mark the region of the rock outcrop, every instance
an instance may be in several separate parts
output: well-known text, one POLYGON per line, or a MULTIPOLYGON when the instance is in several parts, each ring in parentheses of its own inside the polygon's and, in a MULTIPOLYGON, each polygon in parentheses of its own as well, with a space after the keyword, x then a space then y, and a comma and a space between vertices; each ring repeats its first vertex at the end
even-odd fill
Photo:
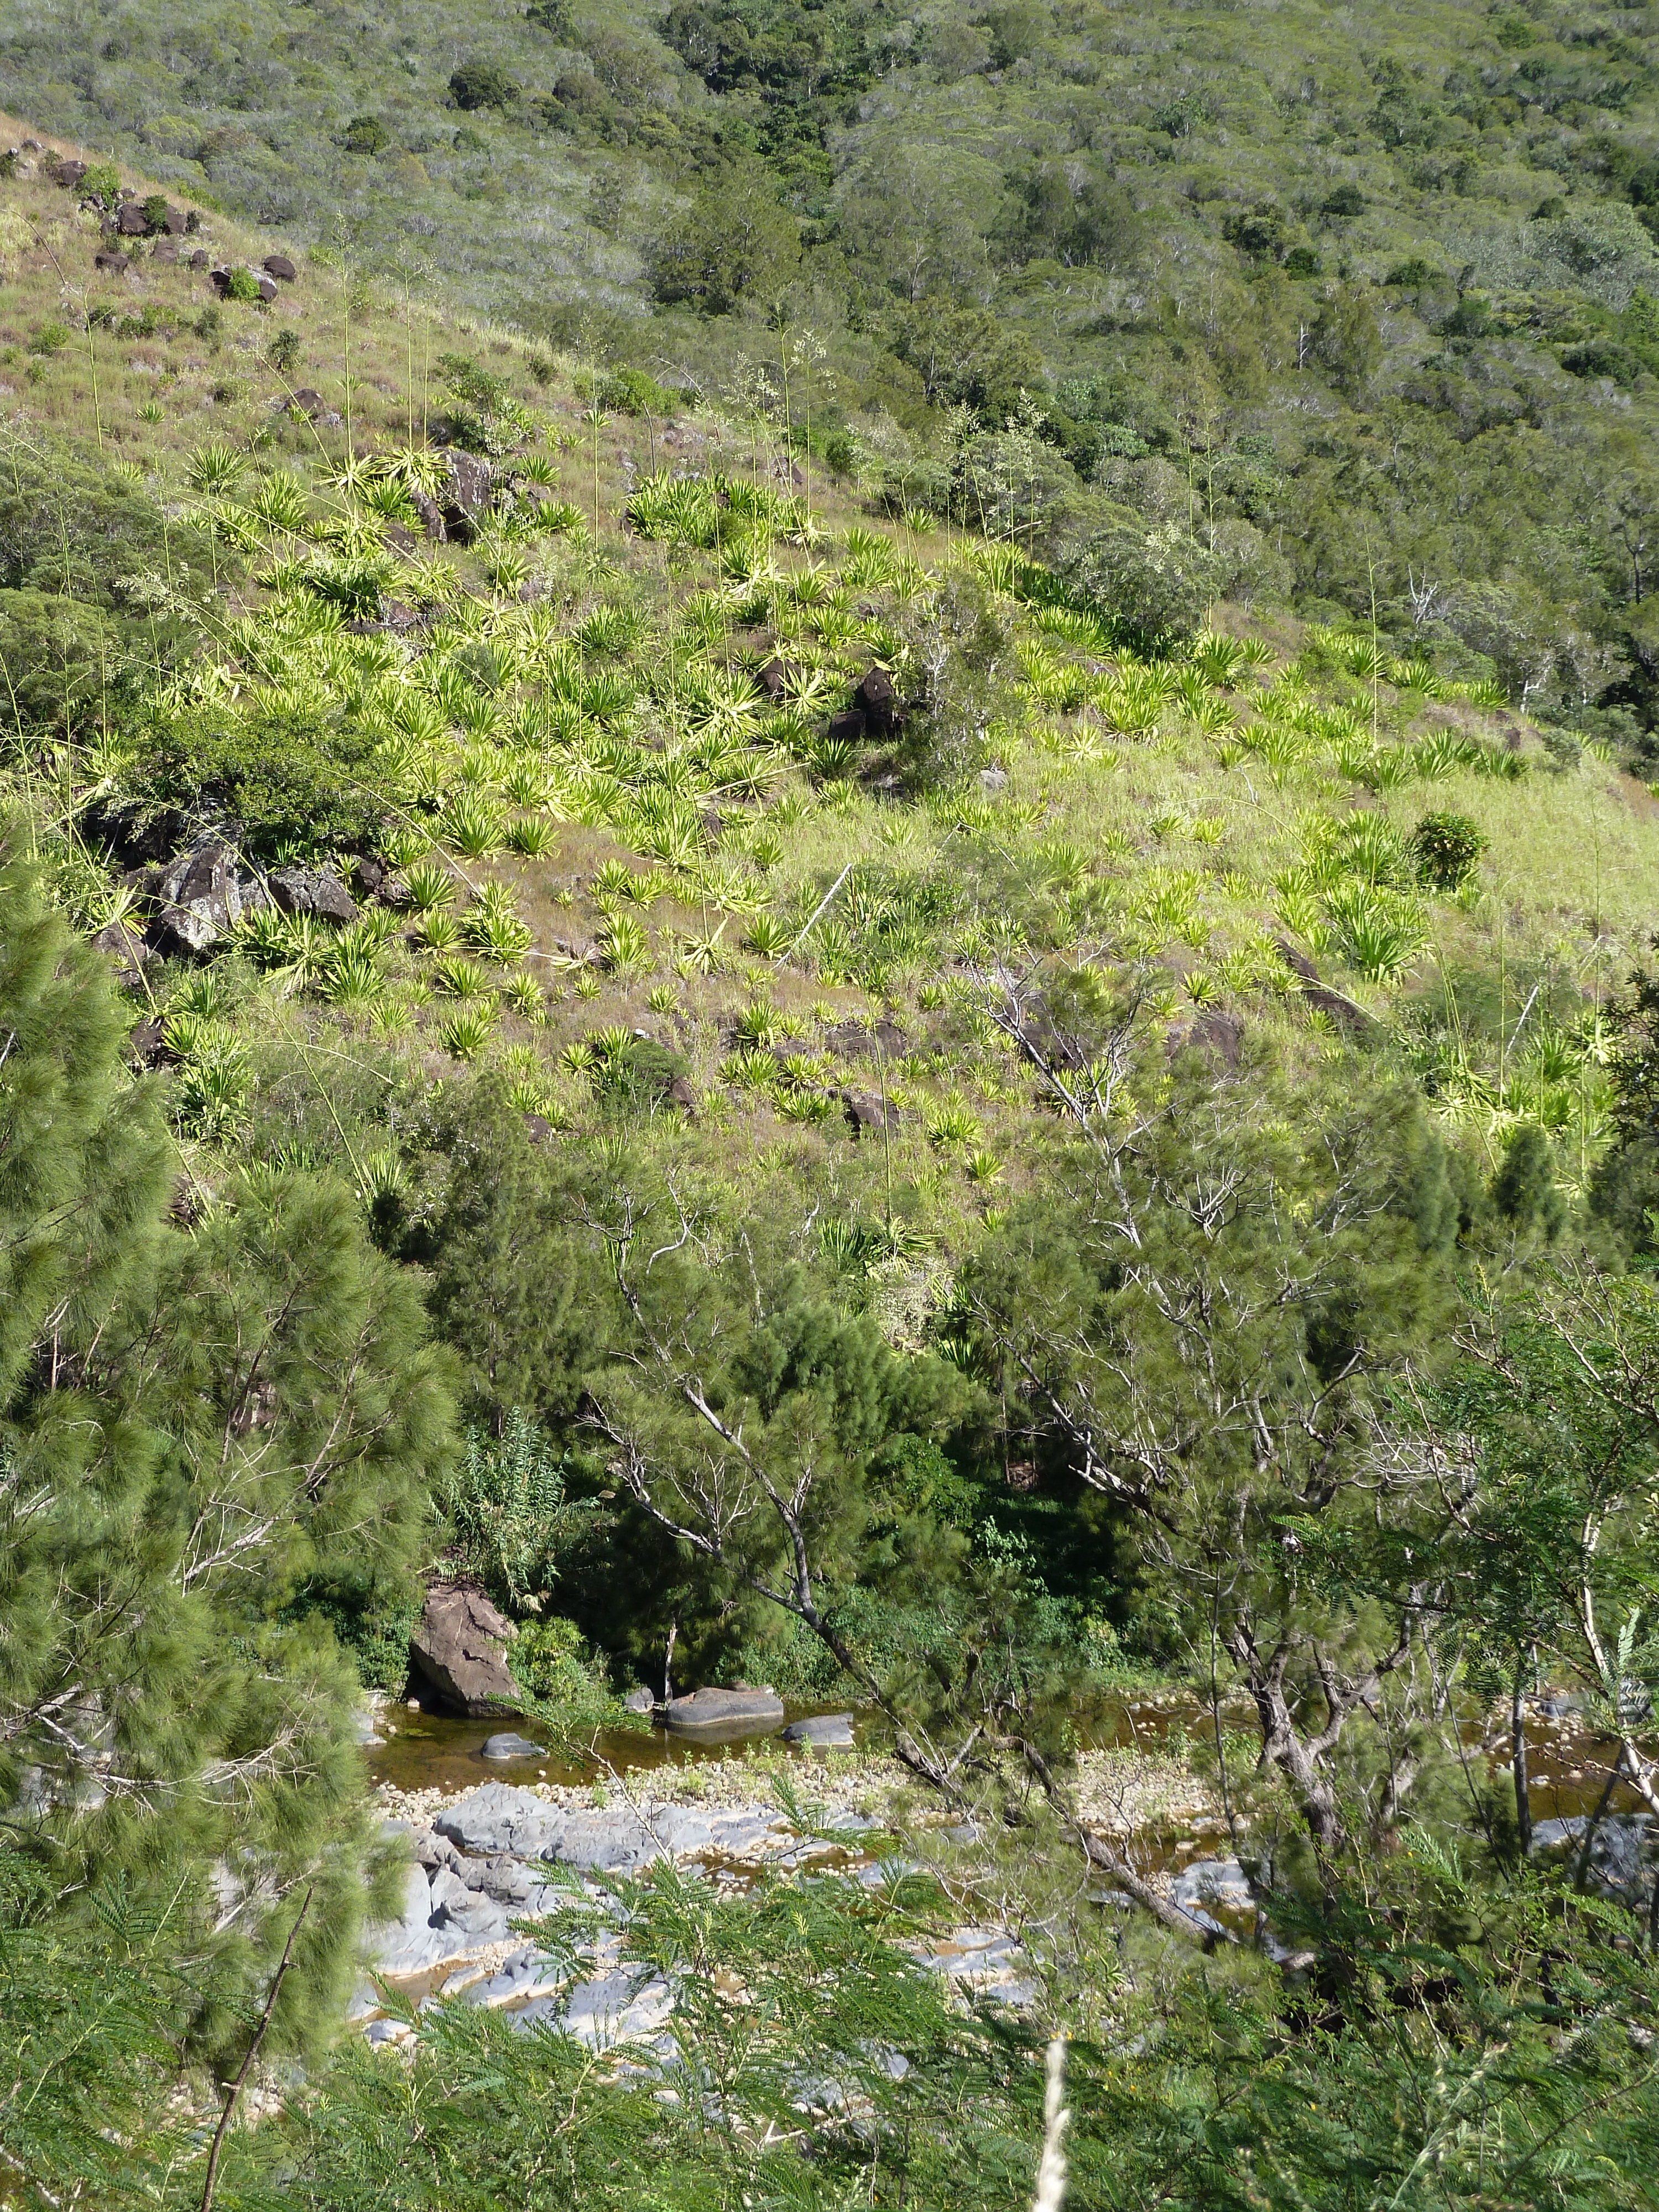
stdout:
POLYGON ((471 1716, 483 1717, 518 1705, 521 1694, 507 1665, 503 1648, 514 1634, 513 1627, 477 1583, 445 1581, 431 1584, 410 1650, 412 1664, 446 1703, 471 1716))

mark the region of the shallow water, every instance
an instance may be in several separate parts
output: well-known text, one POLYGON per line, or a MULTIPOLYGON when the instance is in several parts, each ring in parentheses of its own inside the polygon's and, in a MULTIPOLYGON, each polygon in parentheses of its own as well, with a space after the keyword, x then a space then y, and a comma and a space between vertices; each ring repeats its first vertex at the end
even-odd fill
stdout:
MULTIPOLYGON (((384 1742, 365 1747, 370 1780, 406 1791, 420 1790, 463 1790, 490 1779, 581 1785, 611 1770, 619 1774, 694 1765, 737 1756, 744 1744, 775 1739, 783 1725, 817 1713, 848 1711, 844 1705, 785 1706, 785 1720, 701 1729, 692 1736, 655 1724, 646 1729, 603 1729, 578 1753, 507 1760, 484 1759, 481 1747, 489 1737, 512 1726, 507 1721, 452 1717, 392 1705, 386 1707, 380 1726, 397 1731, 384 1742)), ((876 1732, 856 1714, 853 1724, 860 1748, 872 1747, 876 1732)), ((526 1721, 518 1730, 535 1740, 533 1723, 526 1721)))
MULTIPOLYGON (((386 1741, 366 1750, 370 1778, 400 1790, 464 1790, 489 1778, 584 1785, 610 1769, 622 1774, 690 1765, 738 1756, 744 1744, 775 1740, 782 1725, 812 1714, 848 1711, 842 1705, 786 1705, 786 1722, 739 1724, 680 1735, 656 1723, 647 1729, 602 1730, 579 1753, 506 1761, 484 1760, 481 1746, 510 1723, 447 1717, 393 1705, 386 1707, 381 1725, 397 1730, 386 1741)), ((1535 1821, 1594 1812, 1617 1747, 1587 1731, 1533 1714, 1527 1723, 1532 1814, 1535 1821)), ((1164 1749, 1171 1735, 1208 1738, 1212 1724, 1207 1711, 1190 1695, 1173 1692, 1158 1696, 1104 1698, 1078 1717, 1078 1740, 1085 1747, 1164 1749)), ((887 1734, 880 1717, 854 1712, 854 1727, 860 1750, 879 1751, 887 1734)), ((1609 1812, 1632 1810, 1638 1801, 1623 1784, 1612 1794, 1609 1812)), ((1473 1768, 1479 1760, 1477 1725, 1465 1731, 1473 1768)), ((1506 1745, 1490 1771, 1507 1772, 1506 1745)), ((1242 1709, 1238 1721, 1248 1727, 1252 1715, 1242 1709)))

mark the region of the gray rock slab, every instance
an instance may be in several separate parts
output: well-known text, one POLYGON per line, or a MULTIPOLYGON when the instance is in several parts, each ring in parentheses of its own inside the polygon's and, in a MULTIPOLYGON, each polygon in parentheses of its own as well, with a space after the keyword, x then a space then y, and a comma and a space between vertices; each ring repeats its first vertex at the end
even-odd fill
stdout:
POLYGON ((702 1687, 687 1696, 672 1700, 666 1708, 667 1724, 674 1730, 690 1730, 734 1724, 781 1723, 785 1713, 781 1701, 772 1690, 763 1688, 726 1689, 702 1687))
POLYGON ((854 1748, 855 1742, 850 1714, 807 1717, 789 1724, 783 1731, 783 1741, 792 1744, 815 1746, 825 1748, 854 1748))
POLYGON ((570 1817, 544 1803, 530 1790, 497 1781, 482 1785, 434 1817, 434 1828, 466 1853, 484 1857, 508 1855, 522 1859, 555 1856, 570 1817))
POLYGON ((495 1734, 487 1739, 482 1747, 482 1756, 486 1759, 504 1761, 545 1756, 544 1747, 514 1732, 495 1734))
POLYGON ((508 1933, 508 1913, 504 1905, 482 1891, 463 1890, 460 1899, 448 1898, 434 1917, 436 1925, 458 1932, 478 1943, 499 1941, 508 1933))

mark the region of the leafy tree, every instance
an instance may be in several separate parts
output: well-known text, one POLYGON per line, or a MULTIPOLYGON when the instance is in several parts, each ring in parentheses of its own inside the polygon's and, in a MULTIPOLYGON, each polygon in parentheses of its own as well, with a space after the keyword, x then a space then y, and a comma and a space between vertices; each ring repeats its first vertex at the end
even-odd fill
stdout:
POLYGON ((794 276, 800 257, 799 224, 761 174, 744 172, 717 190, 702 190, 654 241, 648 256, 654 289, 664 302, 687 302, 711 314, 726 314, 743 301, 766 302, 784 289, 794 276))
POLYGON ((175 1162, 150 1087, 133 1083, 120 1058, 126 1022, 100 960, 71 941, 13 860, 0 882, 0 1853, 20 1852, 42 1869, 71 1917, 100 1882, 123 1881, 135 1907, 164 1913, 170 1949, 203 1962, 177 2027, 216 2049, 236 2040, 236 1982, 282 1948, 301 1895, 312 1896, 283 2007, 283 2035, 316 2034, 337 2003, 362 1905, 366 1841, 350 1722, 356 1683, 321 1620, 289 1607, 297 1586, 368 1571, 405 1577, 423 1540, 424 1486, 449 1451, 449 1393, 412 1288, 364 1245, 351 1194, 324 1178, 252 1176, 191 1232, 167 1214, 175 1162))
POLYGON ((315 853, 372 848, 386 816, 376 769, 378 740, 361 726, 301 709, 240 714, 231 707, 213 707, 150 716, 143 723, 140 745, 124 779, 134 799, 150 813, 169 809, 197 821, 230 818, 252 852, 269 860, 294 852, 315 853))
POLYGON ((1221 590, 1224 574, 1224 561, 1173 521, 1149 529, 1127 520, 1111 523, 1088 538, 1066 562, 1066 572, 1073 581, 1126 627, 1148 639, 1188 635, 1200 627, 1221 590))
MULTIPOLYGON (((1187 1643, 1201 1670, 1249 1698, 1259 1718, 1261 1774, 1284 1777, 1328 1885, 1350 1839, 1336 1759, 1346 1731, 1387 1704, 1389 1681, 1408 1668, 1431 1601, 1427 1570, 1394 1589, 1386 1609, 1357 1602, 1332 1564, 1381 1528, 1422 1541, 1440 1510, 1431 1486, 1389 1455, 1378 1431, 1378 1390, 1414 1349, 1444 1295, 1433 1263, 1455 1234, 1455 1205, 1442 1159, 1413 1098, 1387 1085, 1291 1091, 1270 1065, 1218 1082, 1195 1054, 1178 1063, 1162 1103, 1142 1108, 1152 1079, 1129 1006, 1087 1020, 1011 985, 993 1016, 1020 1046, 1077 1143, 1053 1187, 1078 1195, 1015 1207, 964 1276, 963 1324, 997 1397, 1009 1456, 1055 1458, 1074 1480, 1109 1502, 1139 1565, 1148 1631, 1187 1643)), ((1416 1767, 1395 1761, 1364 1814, 1378 1830, 1392 1828, 1416 1767)))
POLYGON ((467 112, 483 109, 507 110, 518 98, 518 87, 507 73, 498 65, 474 60, 459 65, 451 75, 447 86, 456 106, 467 112))

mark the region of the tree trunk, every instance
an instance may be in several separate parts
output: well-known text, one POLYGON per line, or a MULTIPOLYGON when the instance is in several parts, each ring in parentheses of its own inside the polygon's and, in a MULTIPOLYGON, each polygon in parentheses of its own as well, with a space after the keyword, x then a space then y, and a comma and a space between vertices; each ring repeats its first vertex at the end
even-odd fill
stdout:
POLYGON ((1528 1758, 1523 1697, 1524 1668, 1517 1665, 1511 1700, 1511 1737, 1512 1766, 1519 1847, 1523 1858, 1531 1851, 1533 1834, 1528 1769, 1528 1758))

